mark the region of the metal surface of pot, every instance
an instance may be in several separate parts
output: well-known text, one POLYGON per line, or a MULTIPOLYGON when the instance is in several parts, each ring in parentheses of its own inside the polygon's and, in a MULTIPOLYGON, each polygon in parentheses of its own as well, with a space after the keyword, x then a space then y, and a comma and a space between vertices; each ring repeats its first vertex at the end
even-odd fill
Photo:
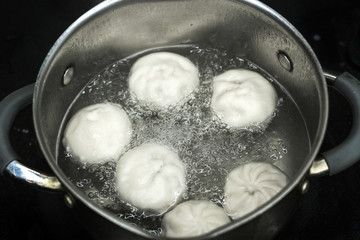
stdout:
MULTIPOLYGON (((302 36, 283 18, 271 9, 257 1, 182 0, 166 1, 106 1, 89 11, 68 28, 55 44, 47 56, 39 73, 34 92, 33 103, 34 123, 38 139, 43 152, 49 164, 61 183, 82 205, 76 209, 84 213, 102 217, 95 218, 94 227, 100 220, 104 227, 95 231, 96 235, 109 239, 125 237, 127 239, 158 238, 108 213, 90 201, 87 196, 74 186, 57 164, 57 139, 62 119, 74 98, 92 77, 105 67, 115 61, 142 50, 155 47, 188 44, 231 51, 240 57, 250 60, 263 68, 286 88, 300 109, 310 137, 301 142, 309 151, 292 151, 290 161, 281 162, 281 167, 290 177, 290 184, 270 201, 255 211, 232 223, 201 237, 201 239, 215 238, 230 239, 242 238, 249 239, 267 239, 273 237, 284 223, 296 205, 298 198, 306 188, 306 179, 311 167, 311 173, 316 174, 328 171, 326 160, 317 161, 313 164, 319 150, 326 128, 328 109, 327 89, 324 74, 314 54, 302 36), (317 166, 326 167, 318 173, 317 166)), ((287 135, 289 142, 296 142, 297 134, 291 133, 287 135)), ((358 158, 359 154, 354 153, 349 165, 358 158)), ((343 168, 335 166, 332 174, 343 168)), ((13 162, 2 167, 14 166, 13 162)), ((360 94, 354 93, 355 98, 360 94)), ((356 131, 355 138, 359 135, 356 131)))
MULTIPOLYGON (((34 116, 35 126, 42 150, 60 181, 78 198, 82 199, 84 203, 114 223, 119 225, 119 219, 106 213, 90 202, 85 195, 68 182, 66 175, 59 169, 56 160, 57 135, 62 119, 72 100, 92 76, 116 60, 145 49, 168 45, 191 44, 229 50, 255 63, 277 78, 292 96, 301 110, 309 132, 311 151, 293 153, 292 161, 284 164, 284 170, 291 178, 291 183, 283 192, 257 212, 228 227, 232 229, 260 216, 267 210, 270 209, 300 183, 316 155, 325 131, 327 111, 327 99, 326 84, 319 64, 315 56, 299 33, 284 20, 267 7, 257 2, 217 1, 138 1, 115 1, 102 3, 83 16, 65 32, 55 44, 40 71, 34 95, 34 116), (67 86, 63 82, 63 75, 70 66, 75 68, 71 82, 67 86), (281 56, 285 56, 291 63, 291 70, 285 68, 281 56)), ((249 224, 251 230, 244 231, 245 237, 259 233, 258 229, 272 229, 259 223, 270 224, 261 217, 258 224, 249 224)), ((122 226, 145 237, 147 234, 125 222, 120 222, 122 226)), ((284 221, 280 219, 271 219, 272 225, 282 225, 276 221, 284 221)), ((262 230, 265 237, 271 232, 262 230)), ((296 134, 288 137, 296 138, 296 134)), ((291 138, 287 141, 294 142, 291 138)), ((303 144, 309 144, 306 140, 303 144)))

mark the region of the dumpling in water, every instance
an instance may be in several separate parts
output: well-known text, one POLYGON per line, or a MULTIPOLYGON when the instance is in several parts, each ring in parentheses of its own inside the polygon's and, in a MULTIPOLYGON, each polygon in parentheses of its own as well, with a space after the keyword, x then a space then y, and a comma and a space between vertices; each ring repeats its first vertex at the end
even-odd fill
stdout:
POLYGON ((121 198, 134 206, 143 209, 150 210, 155 213, 161 214, 167 211, 171 206, 175 205, 186 189, 185 178, 185 169, 177 154, 166 147, 155 143, 147 143, 131 149, 122 156, 117 164, 116 173, 116 185, 121 198))
POLYGON ((230 222, 229 218, 226 214, 223 208, 215 204, 208 201, 202 200, 189 200, 191 201, 184 202, 178 205, 164 216, 162 222, 162 227, 164 231, 164 235, 167 237, 183 238, 184 237, 195 237, 200 235, 205 234, 221 226, 230 222))
POLYGON ((258 73, 253 71, 242 69, 235 69, 224 72, 213 79, 213 93, 211 103, 212 108, 216 115, 225 123, 231 127, 244 127, 258 123, 264 122, 271 117, 277 104, 277 95, 275 90, 271 83, 258 73))
POLYGON ((158 52, 149 54, 137 60, 131 69, 128 81, 130 91, 138 99, 152 104, 158 107, 167 107, 176 104, 189 95, 199 84, 199 80, 197 67, 187 58, 177 54, 168 52, 158 52))
POLYGON ((264 162, 252 162, 240 166, 230 172, 228 175, 224 189, 225 197, 224 203, 226 211, 231 218, 237 219, 254 210, 269 200, 287 185, 288 180, 285 174, 280 170, 271 164, 264 162))
POLYGON ((126 113, 121 106, 110 103, 101 103, 88 106, 80 110, 74 115, 72 117, 68 123, 64 133, 63 144, 68 152, 74 156, 79 158, 79 162, 91 164, 100 163, 110 160, 117 160, 123 152, 125 146, 130 142, 132 132, 131 123, 126 113))

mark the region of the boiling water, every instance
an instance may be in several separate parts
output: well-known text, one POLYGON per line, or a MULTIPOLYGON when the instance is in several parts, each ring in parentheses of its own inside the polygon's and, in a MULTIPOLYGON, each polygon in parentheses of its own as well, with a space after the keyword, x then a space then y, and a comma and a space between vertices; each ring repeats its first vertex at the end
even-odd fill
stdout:
MULTIPOLYGON (((144 52, 116 62, 94 77, 76 98, 70 108, 63 122, 62 130, 71 116, 81 108, 94 103, 110 102, 120 104, 124 109, 132 121, 133 133, 132 139, 127 150, 146 142, 156 142, 170 147, 173 151, 177 152, 186 169, 186 178, 187 190, 182 197, 182 201, 193 199, 207 199, 222 206, 224 196, 223 189, 227 174, 233 169, 241 164, 251 161, 267 161, 279 166, 286 161, 290 151, 287 140, 280 132, 295 128, 288 121, 289 115, 299 123, 296 130, 300 138, 308 139, 307 132, 301 116, 296 106, 283 88, 267 74, 254 64, 225 52, 214 49, 202 49, 190 46, 188 47, 176 47, 161 49, 181 54, 187 57, 198 66, 200 77, 200 85, 191 95, 187 97, 185 103, 165 110, 153 111, 151 107, 139 103, 130 95, 127 85, 127 77, 132 64, 136 59, 149 52, 144 52), (267 126, 261 125, 252 126, 245 129, 231 129, 224 124, 220 123, 213 114, 210 106, 212 91, 212 78, 226 70, 236 68, 246 68, 259 72, 274 84, 279 97, 279 103, 271 122, 267 126), (282 130, 277 129, 280 122, 282 130)), ((61 143, 63 131, 59 133, 58 164, 77 187, 84 191, 92 201, 121 218, 125 219, 150 232, 156 234, 161 234, 161 216, 157 216, 123 201, 116 191, 115 178, 116 162, 110 162, 100 165, 81 165, 76 158, 67 153, 61 143)))

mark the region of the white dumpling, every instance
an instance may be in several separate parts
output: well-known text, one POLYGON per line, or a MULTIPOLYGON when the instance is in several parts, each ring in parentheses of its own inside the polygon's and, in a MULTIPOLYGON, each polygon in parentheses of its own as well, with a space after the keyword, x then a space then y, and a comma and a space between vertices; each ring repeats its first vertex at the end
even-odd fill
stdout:
POLYGON ((271 83, 258 73, 256 72, 244 69, 234 69, 225 72, 217 76, 213 80, 213 93, 211 103, 212 108, 216 115, 225 123, 231 127, 244 127, 265 121, 271 117, 277 104, 277 95, 275 90, 271 83))
POLYGON ((121 106, 110 103, 101 103, 88 106, 80 110, 74 115, 72 117, 68 123, 64 133, 63 144, 68 152, 74 156, 79 158, 80 162, 90 164, 101 163, 110 160, 117 160, 123 152, 125 146, 130 142, 132 132, 131 123, 125 111, 121 107, 121 106))
POLYGON ((165 215, 162 220, 162 227, 164 231, 164 235, 167 237, 174 237, 178 238, 187 237, 193 237, 201 235, 209 232, 221 226, 230 222, 229 218, 222 207, 208 201, 202 200, 189 200, 191 201, 184 202, 178 205, 172 210, 165 215))
POLYGON ((131 149, 122 156, 117 164, 116 173, 116 185, 121 198, 134 206, 142 209, 146 209, 159 214, 163 213, 172 206, 175 205, 186 189, 185 178, 185 169, 177 154, 166 147, 155 143, 147 143, 131 149))
POLYGON ((228 175, 224 189, 225 197, 224 203, 226 211, 232 219, 237 219, 254 210, 269 200, 285 187, 288 181, 286 175, 280 170, 271 164, 264 162, 252 162, 240 166, 230 172, 228 175))
POLYGON ((199 84, 199 80, 197 67, 187 58, 177 54, 168 52, 158 52, 149 54, 137 60, 131 69, 128 81, 130 92, 135 95, 137 99, 154 104, 155 106, 164 107, 176 104, 190 94, 199 84))

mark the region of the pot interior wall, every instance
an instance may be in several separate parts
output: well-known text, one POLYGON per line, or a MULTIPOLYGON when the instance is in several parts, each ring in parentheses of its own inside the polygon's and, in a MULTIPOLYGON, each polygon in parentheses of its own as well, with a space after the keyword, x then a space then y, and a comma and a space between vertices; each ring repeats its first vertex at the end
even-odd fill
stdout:
MULTIPOLYGON (((313 144, 318 144, 320 129, 325 128, 327 110, 326 105, 326 91, 320 67, 314 55, 297 31, 288 26, 285 20, 275 14, 271 10, 257 2, 206 0, 187 1, 183 0, 173 1, 142 1, 134 0, 103 3, 83 16, 76 22, 60 37, 47 57, 39 74, 34 101, 34 110, 35 126, 41 147, 55 173, 67 181, 64 175, 57 167, 56 158, 57 137, 61 122, 66 111, 74 98, 89 80, 98 72, 108 65, 131 54, 145 49, 168 45, 193 44, 204 47, 210 47, 227 50, 233 52, 238 56, 249 60, 255 63, 272 75, 290 94, 300 109, 309 133, 309 139, 302 140, 297 144, 305 144, 307 151, 293 152, 289 160, 282 168, 290 175, 294 176, 308 164, 313 144), (292 64, 292 71, 287 71, 281 66, 278 60, 278 52, 286 53, 292 64), (73 80, 67 86, 63 85, 62 77, 65 71, 70 66, 75 68, 73 80)), ((290 142, 296 142, 296 132, 285 134, 290 142)))

